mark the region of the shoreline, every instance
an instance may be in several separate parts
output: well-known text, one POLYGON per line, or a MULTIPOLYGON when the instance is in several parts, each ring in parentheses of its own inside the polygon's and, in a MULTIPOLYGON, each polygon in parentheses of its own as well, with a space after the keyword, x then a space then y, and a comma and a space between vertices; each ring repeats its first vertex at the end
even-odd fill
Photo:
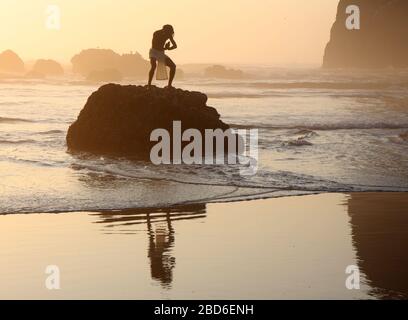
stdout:
MULTIPOLYGON (((101 209, 73 210, 40 211, 36 212, 28 211, 12 212, 2 213, 0 210, 0 216, 17 215, 27 215, 50 214, 82 213, 86 214, 98 212, 104 213, 134 210, 146 210, 169 209, 192 205, 222 204, 230 204, 244 202, 252 202, 257 201, 278 199, 287 198, 294 198, 321 195, 344 194, 342 195, 363 194, 406 194, 408 197, 408 191, 359 191, 351 192, 335 191, 331 192, 323 191, 322 192, 293 190, 296 194, 288 195, 286 194, 268 197, 261 196, 265 194, 276 193, 286 190, 277 190, 274 191, 256 194, 252 197, 248 195, 247 198, 239 199, 234 199, 224 200, 218 199, 207 201, 200 200, 183 202, 170 205, 127 207, 114 209, 101 209)), ((243 196, 241 195, 235 197, 238 198, 243 196)))

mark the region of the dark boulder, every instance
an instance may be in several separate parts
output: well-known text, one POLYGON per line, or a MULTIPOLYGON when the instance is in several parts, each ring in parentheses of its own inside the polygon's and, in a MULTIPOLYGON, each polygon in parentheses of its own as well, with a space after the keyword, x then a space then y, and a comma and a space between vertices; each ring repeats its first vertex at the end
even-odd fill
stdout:
POLYGON ((91 95, 76 122, 70 126, 67 136, 67 146, 72 151, 82 151, 106 154, 115 154, 148 157, 153 144, 150 140, 150 134, 156 129, 165 129, 172 135, 174 121, 181 121, 182 130, 191 129, 197 129, 204 135, 205 129, 219 129, 226 130, 230 127, 220 120, 220 116, 215 108, 207 106, 207 97, 204 93, 186 91, 179 89, 163 89, 155 87, 150 88, 132 85, 124 86, 113 84, 106 84, 91 95))

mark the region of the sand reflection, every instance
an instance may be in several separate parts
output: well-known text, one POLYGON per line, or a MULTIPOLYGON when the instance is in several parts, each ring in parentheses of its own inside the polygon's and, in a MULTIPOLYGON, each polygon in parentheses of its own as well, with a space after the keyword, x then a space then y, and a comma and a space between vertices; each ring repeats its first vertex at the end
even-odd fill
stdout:
POLYGON ((206 204, 193 205, 179 206, 167 208, 143 208, 109 212, 102 212, 97 214, 99 220, 96 222, 104 225, 104 233, 112 234, 115 233, 130 234, 138 232, 137 226, 142 225, 147 225, 148 249, 148 255, 150 262, 151 275, 152 279, 160 283, 163 288, 170 289, 173 281, 173 270, 176 264, 176 259, 173 255, 173 251, 175 244, 176 233, 173 224, 174 221, 206 218, 206 204))

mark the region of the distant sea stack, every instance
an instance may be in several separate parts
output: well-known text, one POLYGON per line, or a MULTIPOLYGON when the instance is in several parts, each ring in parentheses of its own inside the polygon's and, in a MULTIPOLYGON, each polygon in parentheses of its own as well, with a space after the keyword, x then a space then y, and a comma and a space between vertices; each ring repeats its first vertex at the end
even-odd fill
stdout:
POLYGON ((14 52, 10 50, 6 50, 0 54, 0 72, 17 73, 23 73, 25 70, 25 66, 23 60, 14 52))
POLYGON ((408 67, 408 0, 340 0, 336 20, 331 31, 331 38, 326 48, 324 57, 323 68, 384 68, 388 67, 403 68, 408 67), (346 19, 350 16, 346 12, 346 8, 351 5, 357 5, 360 9, 360 19, 361 25, 359 30, 348 30, 346 27, 346 19))
POLYGON ((139 77, 141 76, 146 77, 150 67, 150 63, 146 60, 138 53, 125 54, 121 55, 109 49, 87 49, 76 55, 71 60, 74 73, 80 74, 85 77, 87 77, 93 72, 99 72, 109 70, 116 70, 124 76, 135 77, 139 77))
POLYGON ((173 121, 181 121, 183 131, 187 129, 198 129, 203 135, 206 129, 219 129, 226 130, 230 127, 220 120, 220 116, 215 108, 207 106, 207 97, 204 93, 186 91, 179 89, 164 89, 153 87, 149 91, 146 87, 129 85, 125 86, 114 84, 106 84, 91 95, 75 123, 69 128, 67 136, 67 146, 72 151, 83 151, 104 154, 116 154, 145 157, 149 157, 151 148, 156 144, 150 141, 150 135, 154 129, 165 129, 172 134, 173 130, 173 121))
POLYGON ((244 72, 240 70, 233 69, 229 69, 224 66, 220 65, 214 65, 205 69, 204 74, 204 76, 210 78, 231 79, 240 79, 244 77, 244 72))
POLYGON ((32 72, 34 74, 42 74, 46 76, 61 76, 64 74, 64 70, 62 66, 57 62, 53 60, 49 60, 39 59, 41 60, 37 60, 33 67, 32 72))

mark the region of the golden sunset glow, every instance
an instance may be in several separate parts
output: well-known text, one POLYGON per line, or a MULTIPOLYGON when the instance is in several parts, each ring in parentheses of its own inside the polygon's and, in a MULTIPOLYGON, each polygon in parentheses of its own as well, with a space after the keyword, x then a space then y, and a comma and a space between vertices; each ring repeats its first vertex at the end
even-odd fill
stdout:
POLYGON ((176 37, 179 41, 179 49, 174 54, 175 59, 182 63, 210 63, 215 62, 228 63, 267 64, 320 64, 322 60, 322 53, 329 38, 330 27, 334 20, 338 0, 288 0, 284 1, 270 0, 249 1, 245 0, 208 1, 200 0, 155 1, 147 0, 56 0, 51 2, 47 0, 2 0, 0 4, 0 10, 3 14, 0 31, 0 50, 11 49, 15 51, 24 59, 53 58, 65 63, 69 61, 73 55, 83 49, 96 47, 112 49, 119 52, 139 51, 146 58, 151 42, 151 33, 167 23, 175 25, 176 37), (51 4, 59 5, 61 12, 61 28, 59 31, 46 29, 47 7, 51 4))
MULTIPOLYGON (((132 309, 138 319, 191 319, 190 315, 241 318, 261 317, 257 303, 271 299, 318 300, 408 300, 408 214, 408 40, 408 0, 0 0, 0 299, 143 300, 132 309), (196 309, 182 308, 184 298, 196 309), (195 300, 204 301, 201 312, 195 300)), ((122 307, 105 305, 101 310, 122 311, 122 307)), ((276 310, 264 307, 269 317, 276 310)), ((41 305, 41 313, 50 312, 41 305)), ((32 314, 32 303, 26 310, 32 314)))

